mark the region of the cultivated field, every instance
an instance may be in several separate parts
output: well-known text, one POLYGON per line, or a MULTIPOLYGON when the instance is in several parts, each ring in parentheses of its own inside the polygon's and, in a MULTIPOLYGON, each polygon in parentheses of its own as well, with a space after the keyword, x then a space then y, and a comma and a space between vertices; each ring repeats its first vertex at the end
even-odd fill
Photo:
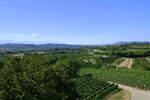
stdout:
POLYGON ((118 66, 121 67, 125 67, 131 69, 133 63, 133 59, 131 58, 125 58, 125 60, 118 66))

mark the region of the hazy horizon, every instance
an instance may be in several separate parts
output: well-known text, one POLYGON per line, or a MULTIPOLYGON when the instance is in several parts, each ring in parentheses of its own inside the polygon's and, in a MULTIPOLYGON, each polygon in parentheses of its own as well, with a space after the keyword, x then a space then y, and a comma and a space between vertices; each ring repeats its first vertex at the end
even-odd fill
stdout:
POLYGON ((0 41, 6 41, 29 42, 33 43, 37 42, 48 43, 55 43, 78 44, 109 44, 122 41, 150 41, 149 36, 150 36, 150 32, 149 28, 150 24, 150 7, 149 5, 150 1, 146 0, 127 0, 123 1, 117 0, 81 0, 54 0, 56 1, 50 0, 23 0, 25 1, 19 0, 6 0, 0 2, 0 12, 1 10, 0 17, 0 41))
POLYGON ((132 42, 143 43, 141 42, 145 43, 143 42, 149 42, 150 44, 150 41, 119 41, 108 43, 104 43, 90 44, 86 43, 88 44, 83 44, 79 43, 81 44, 73 43, 66 43, 53 41, 51 42, 35 41, 20 41, 6 40, 0 40, 0 44, 33 44, 37 45, 48 44, 60 44, 73 45, 114 45, 126 43, 134 43, 132 42))

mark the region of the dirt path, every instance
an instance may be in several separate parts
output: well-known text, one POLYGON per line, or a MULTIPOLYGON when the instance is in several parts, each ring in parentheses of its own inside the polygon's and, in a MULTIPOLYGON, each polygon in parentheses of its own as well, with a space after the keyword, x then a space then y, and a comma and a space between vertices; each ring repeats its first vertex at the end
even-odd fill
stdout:
MULTIPOLYGON (((135 88, 128 86, 120 84, 118 84, 119 88, 121 88, 127 90, 131 95, 131 100, 150 100, 150 91, 147 91, 135 88)), ((120 98, 120 100, 121 100, 121 99, 120 98)))
POLYGON ((130 100, 130 93, 129 92, 125 90, 121 90, 121 91, 113 95, 106 100, 130 100))
POLYGON ((150 62, 150 58, 146 58, 149 62, 150 62))
POLYGON ((132 58, 128 58, 130 59, 128 64, 128 68, 131 69, 133 63, 133 59, 132 58))
POLYGON ((121 67, 126 67, 130 69, 131 69, 133 63, 133 59, 131 58, 127 58, 118 66, 121 67))

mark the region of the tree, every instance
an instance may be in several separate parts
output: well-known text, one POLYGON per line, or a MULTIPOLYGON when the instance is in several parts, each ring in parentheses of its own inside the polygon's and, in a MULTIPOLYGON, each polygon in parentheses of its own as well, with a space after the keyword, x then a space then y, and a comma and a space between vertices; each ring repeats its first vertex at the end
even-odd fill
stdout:
POLYGON ((71 79, 77 75, 78 67, 78 63, 74 61, 67 58, 63 58, 51 57, 46 57, 35 56, 31 57, 26 57, 22 58, 14 57, 7 60, 4 65, 0 72, 0 99, 3 100, 75 100, 76 92, 74 86, 74 85, 71 79))

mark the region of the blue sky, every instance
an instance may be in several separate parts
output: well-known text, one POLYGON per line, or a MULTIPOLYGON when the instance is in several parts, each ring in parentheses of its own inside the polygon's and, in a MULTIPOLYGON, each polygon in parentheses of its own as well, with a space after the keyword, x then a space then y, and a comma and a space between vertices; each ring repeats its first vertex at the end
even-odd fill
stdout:
POLYGON ((35 41, 46 42, 69 43, 70 44, 100 44, 111 43, 121 41, 150 41, 150 1, 148 0, 1 0, 0 3, 0 40, 26 41, 30 41, 35 42, 35 41))

